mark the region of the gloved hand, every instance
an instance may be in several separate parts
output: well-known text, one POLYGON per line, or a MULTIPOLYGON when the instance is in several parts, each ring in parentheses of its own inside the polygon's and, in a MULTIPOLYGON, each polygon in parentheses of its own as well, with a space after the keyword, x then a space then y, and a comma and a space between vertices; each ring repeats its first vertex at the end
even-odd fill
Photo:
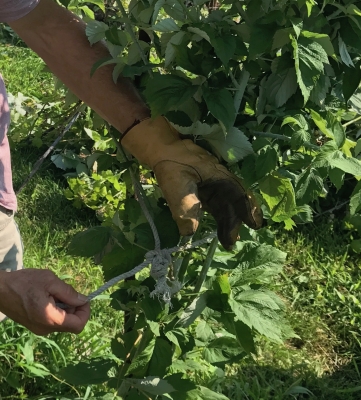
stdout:
POLYGON ((231 249, 238 238, 238 232, 242 222, 254 229, 260 228, 262 223, 262 213, 252 193, 244 188, 242 181, 220 164, 216 158, 190 140, 181 140, 176 132, 164 117, 159 117, 153 120, 149 119, 143 120, 128 131, 121 140, 121 144, 142 163, 147 165, 154 171, 159 185, 170 208, 172 215, 178 226, 181 235, 185 236, 192 235, 197 229, 202 209, 212 214, 216 221, 218 237, 222 245, 227 249, 231 249))

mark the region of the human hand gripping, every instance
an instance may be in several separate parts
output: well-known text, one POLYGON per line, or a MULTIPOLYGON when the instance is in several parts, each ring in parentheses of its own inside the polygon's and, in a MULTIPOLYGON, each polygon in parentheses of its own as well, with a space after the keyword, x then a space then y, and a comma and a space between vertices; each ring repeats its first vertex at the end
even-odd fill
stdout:
POLYGON ((61 332, 80 333, 83 329, 89 318, 90 314, 90 306, 87 297, 75 291, 73 287, 65 283, 49 270, 27 269, 10 272, 0 271, 0 310, 11 319, 19 323, 38 335, 45 335, 54 332, 61 332), (56 307, 55 303, 59 301, 71 306, 65 310, 56 307))
POLYGON ((252 193, 244 187, 243 182, 218 162, 217 158, 213 156, 190 140, 181 140, 178 134, 164 117, 159 117, 153 120, 148 118, 136 125, 123 136, 121 144, 142 163, 149 165, 155 173, 159 185, 169 205, 172 215, 178 226, 181 235, 186 236, 193 234, 198 226, 202 210, 209 212, 213 215, 217 223, 217 231, 220 242, 229 251, 238 238, 239 227, 244 223, 255 230, 262 226, 262 213, 252 193))

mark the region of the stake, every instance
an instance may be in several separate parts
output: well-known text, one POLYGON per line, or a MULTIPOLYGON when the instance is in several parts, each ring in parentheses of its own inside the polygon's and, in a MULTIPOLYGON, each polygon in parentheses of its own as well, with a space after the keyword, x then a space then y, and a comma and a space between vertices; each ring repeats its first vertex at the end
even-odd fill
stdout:
POLYGON ((194 292, 197 293, 199 292, 202 286, 207 274, 209 268, 213 259, 218 243, 218 239, 216 236, 212 241, 208 250, 206 258, 199 277, 197 282, 195 286, 194 292))

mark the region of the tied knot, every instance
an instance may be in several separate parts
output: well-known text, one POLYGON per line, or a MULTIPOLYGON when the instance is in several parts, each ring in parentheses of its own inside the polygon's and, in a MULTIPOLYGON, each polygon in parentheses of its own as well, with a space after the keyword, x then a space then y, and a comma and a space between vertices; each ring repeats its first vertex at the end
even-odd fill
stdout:
POLYGON ((167 275, 168 273, 168 267, 172 264, 171 249, 162 249, 158 250, 153 250, 146 253, 146 259, 151 265, 151 270, 150 275, 156 280, 156 284, 155 289, 151 294, 152 297, 157 296, 163 298, 163 301, 170 304, 172 295, 176 293, 181 289, 181 285, 178 281, 170 282, 168 283, 167 275))
POLYGON ((159 250, 153 250, 146 253, 146 259, 151 265, 151 276, 156 280, 166 276, 168 272, 168 267, 172 264, 172 260, 170 252, 166 249, 159 250))

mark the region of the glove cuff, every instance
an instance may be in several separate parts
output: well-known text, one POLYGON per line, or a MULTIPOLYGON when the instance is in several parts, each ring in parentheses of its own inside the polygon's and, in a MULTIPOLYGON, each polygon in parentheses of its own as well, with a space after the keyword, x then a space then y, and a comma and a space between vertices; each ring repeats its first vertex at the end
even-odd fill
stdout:
POLYGON ((169 150, 169 146, 180 139, 176 130, 172 128, 168 121, 165 117, 161 116, 154 119, 149 117, 139 121, 135 121, 135 123, 123 133, 120 139, 121 145, 143 164, 145 164, 152 168, 160 161, 164 159, 169 150))

